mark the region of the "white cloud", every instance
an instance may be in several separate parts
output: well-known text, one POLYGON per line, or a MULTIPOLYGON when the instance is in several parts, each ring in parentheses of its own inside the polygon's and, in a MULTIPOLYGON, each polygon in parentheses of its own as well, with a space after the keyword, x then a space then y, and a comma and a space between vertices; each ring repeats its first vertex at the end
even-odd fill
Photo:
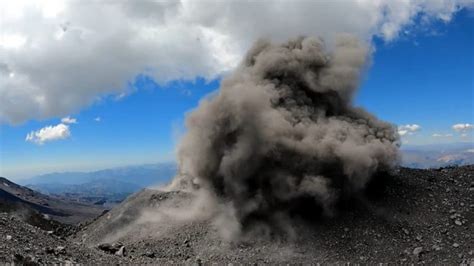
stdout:
POLYGON ((453 137, 453 134, 448 134, 450 133, 446 134, 443 134, 435 133, 431 135, 433 136, 432 137, 438 138, 445 137, 449 137, 447 138, 453 137))
POLYGON ((421 129, 421 128, 422 127, 417 124, 409 124, 405 125, 402 125, 401 128, 414 132, 415 131, 417 131, 421 129))
POLYGON ((473 124, 465 123, 460 123, 452 126, 452 129, 457 132, 460 133, 464 133, 469 131, 473 129, 474 129, 474 125, 473 124))
POLYGON ((97 117, 94 119, 96 122, 100 122, 101 121, 101 117, 97 117))
POLYGON ((408 132, 407 130, 398 130, 398 134, 401 136, 405 136, 408 132))
POLYGON ((406 125, 402 125, 398 127, 398 133, 400 136, 411 135, 420 130, 421 128, 421 126, 417 124, 408 124, 406 125))
POLYGON ((41 145, 47 142, 58 140, 65 139, 71 136, 71 133, 68 125, 61 123, 55 126, 47 126, 36 131, 32 131, 28 133, 25 139, 25 141, 32 142, 41 145))
POLYGON ((77 123, 77 119, 69 117, 69 116, 62 118, 61 121, 62 123, 67 124, 75 124, 77 123))
MULTIPOLYGON (((207 1, 27 1, 16 0, 12 1, 0 1, 2 13, 0 39, 0 123, 20 123, 27 120, 62 116, 72 113, 97 100, 100 96, 127 93, 127 82, 131 81, 140 73, 148 75, 161 83, 177 79, 192 79, 198 76, 214 78, 234 68, 247 48, 258 38, 266 37, 279 41, 300 35, 321 36, 330 40, 338 33, 352 33, 367 41, 375 34, 391 42, 414 24, 414 19, 421 17, 423 21, 438 19, 446 22, 463 6, 473 6, 473 1, 429 0, 407 1, 382 0, 378 1, 359 0, 349 1, 216 1, 211 4, 207 1)), ((419 27, 425 28, 430 26, 426 23, 419 27)))

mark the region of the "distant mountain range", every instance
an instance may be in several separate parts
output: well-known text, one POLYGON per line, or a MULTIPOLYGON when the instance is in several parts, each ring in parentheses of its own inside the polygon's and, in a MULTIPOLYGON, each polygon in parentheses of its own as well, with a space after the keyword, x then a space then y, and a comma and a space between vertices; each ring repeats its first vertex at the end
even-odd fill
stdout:
POLYGON ((160 163, 158 164, 152 164, 122 167, 90 172, 73 172, 53 173, 42 175, 20 181, 18 182, 30 188, 45 194, 74 199, 80 202, 93 203, 99 205, 113 205, 121 201, 131 194, 143 188, 167 183, 176 173, 176 165, 173 163, 160 163))
POLYGON ((447 166, 456 165, 460 166, 465 165, 474 164, 474 143, 452 143, 450 144, 442 144, 420 145, 405 145, 401 147, 402 159, 402 166, 413 168, 437 168, 447 166))
POLYGON ((26 187, 14 183, 5 178, 0 177, 0 212, 14 213, 26 220, 43 225, 50 226, 48 218, 52 218, 63 223, 74 224, 93 218, 105 211, 103 207, 94 205, 81 203, 74 201, 43 194, 26 187))
MULTIPOLYGON (((144 188, 156 185, 164 184, 170 181, 176 173, 177 167, 175 163, 162 163, 122 167, 90 172, 73 172, 53 173, 42 175, 19 181, 19 183, 42 193, 77 201, 110 207, 124 200, 127 196, 144 188)), ((401 147, 402 161, 402 166, 412 168, 436 168, 453 165, 463 165, 474 164, 474 143, 451 143, 453 144, 411 145, 405 145, 401 147)))

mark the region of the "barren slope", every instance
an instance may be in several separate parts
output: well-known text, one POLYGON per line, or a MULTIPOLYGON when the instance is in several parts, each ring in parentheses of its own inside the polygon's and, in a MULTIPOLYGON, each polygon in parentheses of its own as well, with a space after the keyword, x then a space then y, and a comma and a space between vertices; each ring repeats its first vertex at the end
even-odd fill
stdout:
POLYGON ((68 224, 75 224, 94 218, 105 210, 99 206, 97 206, 79 203, 42 194, 31 189, 14 183, 5 178, 0 177, 0 211, 8 212, 23 213, 21 212, 38 213, 48 216, 53 219, 68 224))
POLYGON ((203 220, 176 222, 163 215, 173 206, 188 206, 194 201, 193 196, 183 192, 163 192, 152 190, 145 190, 133 196, 109 213, 104 215, 78 233, 74 240, 91 247, 104 243, 122 243, 125 247, 126 255, 132 263, 207 262, 278 263, 288 263, 399 262, 451 263, 472 262, 473 252, 474 166, 429 170, 418 170, 402 168, 396 176, 385 178, 383 184, 373 184, 367 196, 349 199, 341 203, 336 213, 330 217, 313 217, 309 220, 294 218, 295 232, 292 237, 269 235, 242 241, 230 242, 222 241, 211 221, 203 220), (142 209, 148 209, 145 216, 140 215, 142 209))

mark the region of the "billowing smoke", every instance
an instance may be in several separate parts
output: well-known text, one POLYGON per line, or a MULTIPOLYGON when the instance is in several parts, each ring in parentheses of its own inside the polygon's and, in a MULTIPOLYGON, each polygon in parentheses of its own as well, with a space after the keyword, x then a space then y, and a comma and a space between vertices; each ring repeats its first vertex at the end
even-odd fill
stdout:
POLYGON ((342 36, 329 50, 321 39, 301 37, 279 45, 266 41, 258 41, 248 53, 239 67, 228 77, 222 81, 219 91, 214 95, 202 101, 197 109, 190 113, 186 121, 187 131, 180 144, 178 154, 180 175, 175 179, 175 184, 202 189, 211 193, 217 201, 227 204, 234 220, 243 229, 260 222, 272 224, 302 212, 307 214, 330 211, 337 198, 361 191, 375 174, 392 169, 397 164, 399 140, 395 128, 390 124, 380 120, 362 109, 352 106, 352 100, 368 58, 368 48, 352 36, 342 36))

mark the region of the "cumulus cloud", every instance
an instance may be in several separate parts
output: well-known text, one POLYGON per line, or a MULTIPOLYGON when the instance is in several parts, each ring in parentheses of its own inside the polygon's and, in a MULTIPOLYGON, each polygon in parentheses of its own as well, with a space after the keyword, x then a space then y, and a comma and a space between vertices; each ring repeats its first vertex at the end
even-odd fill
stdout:
POLYGON ((402 125, 398 127, 398 133, 400 136, 411 135, 420 130, 421 128, 421 126, 417 124, 408 124, 406 125, 402 125))
POLYGON ((94 119, 96 122, 100 122, 101 121, 101 117, 97 117, 94 119))
POLYGON ((411 1, 394 1, 390 0, 374 1, 262 1, 258 2, 220 1, 211 4, 205 1, 26 1, 0 1, 2 13, 0 39, 0 123, 20 123, 27 120, 63 116, 78 110, 105 95, 121 95, 131 89, 128 84, 139 74, 146 74, 161 83, 177 79, 193 79, 197 76, 214 78, 234 68, 254 40, 263 37, 276 41, 282 41, 297 35, 321 36, 327 40, 334 39, 334 35, 342 32, 351 33, 368 42, 374 36, 379 36, 388 41, 394 40, 404 32, 404 28, 413 26, 415 18, 420 18, 424 21, 437 20, 448 22, 457 11, 465 6, 473 6, 472 1, 427 0, 411 1))
POLYGON ((62 118, 61 121, 62 123, 67 124, 75 124, 77 123, 77 119, 69 117, 69 116, 62 118))
POLYGON ((40 129, 36 131, 32 131, 26 135, 25 141, 30 142, 32 142, 41 145, 45 143, 45 142, 49 142, 69 138, 71 135, 71 133, 68 125, 61 123, 55 126, 50 125, 40 129))
POLYGON ((465 123, 461 123, 457 124, 454 124, 452 127, 453 130, 459 133, 465 133, 474 129, 474 125, 473 124, 465 123))

